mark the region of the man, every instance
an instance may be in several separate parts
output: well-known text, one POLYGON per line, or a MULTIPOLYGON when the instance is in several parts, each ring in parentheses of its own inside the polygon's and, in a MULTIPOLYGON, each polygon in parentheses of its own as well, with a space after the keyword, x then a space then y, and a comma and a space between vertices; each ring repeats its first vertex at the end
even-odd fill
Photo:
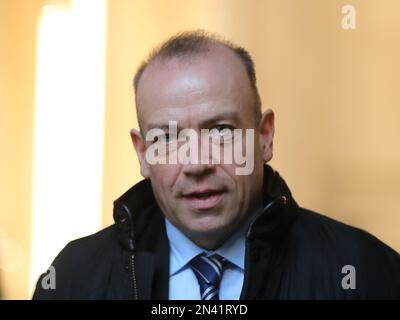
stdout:
POLYGON ((138 71, 134 80, 137 114, 141 131, 131 130, 132 140, 140 161, 141 173, 145 178, 114 202, 115 224, 98 233, 69 243, 53 262, 57 275, 56 290, 43 290, 40 278, 33 298, 40 299, 201 299, 205 300, 228 299, 341 299, 400 298, 400 255, 366 232, 343 224, 298 206, 283 179, 267 163, 272 157, 274 126, 274 114, 270 109, 261 114, 261 101, 257 90, 254 66, 250 55, 243 49, 202 32, 188 32, 173 37, 154 51, 138 71), (214 161, 228 145, 233 146, 232 154, 246 154, 251 161, 250 170, 238 174, 239 161, 214 161), (203 131, 208 129, 211 134, 211 145, 201 140, 203 131), (180 135, 187 128, 195 135, 180 135), (217 145, 217 150, 208 154, 210 147, 217 145), (189 145, 185 145, 187 138, 194 136, 189 145), (188 150, 191 155, 185 161, 188 150))

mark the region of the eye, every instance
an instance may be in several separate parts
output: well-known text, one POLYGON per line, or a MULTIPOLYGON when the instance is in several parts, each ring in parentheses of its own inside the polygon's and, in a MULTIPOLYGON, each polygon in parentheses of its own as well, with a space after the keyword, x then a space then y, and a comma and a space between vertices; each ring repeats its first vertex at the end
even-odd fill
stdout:
POLYGON ((233 137, 234 127, 230 125, 226 124, 219 124, 214 126, 211 130, 211 136, 215 139, 217 139, 213 142, 218 143, 222 143, 231 141, 233 137))
POLYGON ((176 138, 175 135, 173 135, 169 133, 166 133, 155 137, 153 143, 157 143, 155 142, 166 144, 170 143, 170 142, 176 138))
POLYGON ((234 129, 234 127, 230 125, 226 124, 220 124, 215 126, 212 128, 218 130, 216 131, 222 132, 226 130, 231 131, 235 130, 234 129))

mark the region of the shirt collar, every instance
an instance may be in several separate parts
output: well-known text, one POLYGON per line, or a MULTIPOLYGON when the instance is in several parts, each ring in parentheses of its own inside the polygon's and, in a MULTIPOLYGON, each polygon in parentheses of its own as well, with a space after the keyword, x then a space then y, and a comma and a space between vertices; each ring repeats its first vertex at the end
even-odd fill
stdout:
POLYGON ((170 276, 171 276, 180 271, 184 267, 185 267, 190 260, 204 251, 196 245, 189 239, 165 217, 166 230, 169 241, 170 249, 170 276))
POLYGON ((194 243, 187 237, 165 217, 166 230, 170 245, 171 254, 170 259, 170 276, 172 276, 181 270, 196 256, 204 252, 208 255, 215 253, 220 255, 239 268, 243 271, 244 270, 245 248, 245 238, 251 219, 248 219, 221 247, 214 251, 208 251, 201 248, 194 243))

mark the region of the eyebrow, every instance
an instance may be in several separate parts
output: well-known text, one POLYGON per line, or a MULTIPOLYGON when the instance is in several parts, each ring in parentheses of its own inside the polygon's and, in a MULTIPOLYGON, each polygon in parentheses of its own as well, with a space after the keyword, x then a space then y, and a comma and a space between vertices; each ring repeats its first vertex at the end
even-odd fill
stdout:
MULTIPOLYGON (((203 128, 207 127, 218 122, 218 121, 225 120, 232 120, 236 121, 240 118, 237 111, 226 111, 228 112, 223 112, 209 118, 200 121, 200 127, 203 128)), ((155 122, 149 124, 147 130, 154 129, 154 128, 161 129, 161 130, 168 131, 169 127, 169 123, 164 123, 166 122, 160 123, 155 122)), ((182 128, 178 123, 177 128, 178 133, 182 128)))
POLYGON ((207 127, 218 122, 222 120, 232 120, 237 121, 239 118, 238 112, 236 111, 226 111, 228 112, 223 112, 204 120, 200 122, 202 128, 203 127, 207 127))
POLYGON ((165 131, 169 129, 169 124, 161 123, 152 123, 148 125, 147 131, 153 129, 160 129, 165 131))

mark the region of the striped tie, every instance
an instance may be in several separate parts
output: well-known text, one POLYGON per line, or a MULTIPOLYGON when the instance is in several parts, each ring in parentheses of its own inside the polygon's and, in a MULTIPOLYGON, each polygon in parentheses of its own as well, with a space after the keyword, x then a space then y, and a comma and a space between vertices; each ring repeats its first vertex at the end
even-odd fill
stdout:
POLYGON ((207 257, 204 252, 191 260, 189 264, 197 278, 200 288, 201 300, 219 300, 219 287, 223 272, 223 268, 226 261, 225 259, 217 254, 212 255, 207 257))

